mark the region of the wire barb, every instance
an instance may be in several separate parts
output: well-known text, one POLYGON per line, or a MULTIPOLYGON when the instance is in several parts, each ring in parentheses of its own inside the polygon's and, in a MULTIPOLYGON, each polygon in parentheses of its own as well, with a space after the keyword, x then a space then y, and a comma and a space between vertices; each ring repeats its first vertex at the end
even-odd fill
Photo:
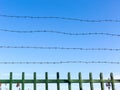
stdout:
POLYGON ((50 47, 36 46, 0 46, 0 48, 20 48, 33 49, 45 49, 58 50, 75 50, 88 51, 120 51, 120 49, 119 49, 115 48, 117 49, 111 48, 80 48, 72 47, 74 48, 66 47, 50 47))
POLYGON ((120 37, 120 34, 106 33, 101 33, 103 32, 98 33, 100 32, 96 33, 97 32, 93 33, 89 33, 91 32, 85 33, 78 33, 64 32, 59 31, 45 30, 34 30, 26 31, 28 30, 23 31, 19 30, 10 30, 4 29, 0 29, 0 31, 6 32, 10 32, 14 33, 12 32, 17 33, 54 33, 66 35, 72 35, 76 36, 85 35, 103 35, 112 36, 116 36, 120 37))
POLYGON ((69 20, 75 21, 86 22, 120 22, 120 20, 116 19, 116 20, 109 19, 99 20, 94 20, 86 19, 74 18, 62 17, 48 16, 20 16, 10 15, 0 14, 0 17, 4 17, 13 18, 18 18, 31 19, 56 19, 69 20))
POLYGON ((7 62, 0 62, 0 64, 120 64, 120 62, 115 61, 117 62, 113 61, 115 62, 110 61, 112 62, 104 61, 61 61, 55 62, 57 61, 51 62, 47 62, 49 61, 44 62, 40 61, 42 62, 9 62, 5 61, 7 62))

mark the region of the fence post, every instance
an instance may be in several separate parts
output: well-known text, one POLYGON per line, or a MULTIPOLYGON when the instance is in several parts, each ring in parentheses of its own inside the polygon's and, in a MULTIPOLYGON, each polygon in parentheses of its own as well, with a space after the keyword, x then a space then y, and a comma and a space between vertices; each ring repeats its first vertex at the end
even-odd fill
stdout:
POLYGON ((79 78, 79 90, 82 90, 82 78, 81 71, 78 76, 79 78))
POLYGON ((101 90, 104 90, 104 86, 103 79, 103 75, 104 74, 100 73, 100 78, 101 86, 101 90))
POLYGON ((89 73, 90 85, 90 90, 94 90, 93 85, 92 73, 89 73))
POLYGON ((59 72, 57 72, 57 90, 60 90, 60 86, 59 79, 59 72))

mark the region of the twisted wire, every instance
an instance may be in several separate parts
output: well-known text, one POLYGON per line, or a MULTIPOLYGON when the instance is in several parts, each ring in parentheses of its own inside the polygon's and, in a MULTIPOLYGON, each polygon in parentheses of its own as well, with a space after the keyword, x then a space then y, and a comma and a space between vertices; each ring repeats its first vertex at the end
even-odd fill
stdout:
POLYGON ((0 46, 0 48, 17 48, 15 49, 20 48, 33 49, 45 49, 58 50, 75 50, 88 51, 120 51, 120 49, 118 48, 113 49, 115 48, 80 48, 72 47, 74 48, 68 47, 50 47, 36 46, 0 46))
POLYGON ((98 33, 100 32, 90 33, 91 32, 85 33, 78 33, 64 32, 60 31, 46 30, 32 30, 28 31, 24 30, 26 31, 14 30, 0 29, 0 31, 7 32, 21 33, 54 33, 66 35, 76 35, 74 36, 83 35, 103 35, 112 36, 116 36, 120 37, 120 34, 106 33, 100 33, 102 32, 98 33))
POLYGON ((84 19, 76 18, 60 17, 52 16, 20 16, 10 15, 0 14, 0 17, 4 17, 13 18, 18 18, 31 19, 56 19, 69 20, 75 21, 86 22, 120 22, 120 20, 116 19, 116 20, 111 19, 97 20, 84 19))
POLYGON ((115 62, 109 61, 111 62, 107 61, 59 61, 55 62, 57 61, 51 62, 47 62, 49 61, 44 62, 40 61, 42 62, 17 62, 11 61, 13 62, 9 62, 5 61, 7 62, 0 62, 0 64, 120 64, 120 62, 114 61, 115 62))

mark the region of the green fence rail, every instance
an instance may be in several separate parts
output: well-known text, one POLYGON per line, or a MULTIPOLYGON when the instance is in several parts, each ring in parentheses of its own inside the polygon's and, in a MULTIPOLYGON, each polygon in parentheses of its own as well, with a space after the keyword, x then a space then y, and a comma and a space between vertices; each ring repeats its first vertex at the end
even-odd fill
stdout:
MULTIPOLYGON (((0 79, 0 88, 1 86, 1 84, 6 83, 10 84, 9 85, 9 90, 12 90, 12 84, 17 83, 17 84, 21 84, 21 90, 25 90, 24 85, 25 87, 25 84, 29 83, 31 84, 32 82, 33 86, 33 90, 37 90, 36 85, 37 84, 41 84, 41 83, 45 84, 45 90, 46 90, 50 89, 48 87, 49 83, 53 83, 56 84, 57 90, 61 90, 60 84, 65 83, 69 84, 66 86, 68 86, 68 90, 72 90, 72 88, 71 88, 73 83, 75 83, 79 84, 78 86, 79 90, 83 90, 83 83, 89 83, 90 85, 90 89, 88 90, 94 90, 94 83, 99 83, 100 85, 100 89, 98 90, 105 90, 105 85, 104 85, 105 83, 108 88, 108 90, 115 90, 115 83, 120 83, 120 79, 114 79, 113 74, 114 73, 110 73, 110 79, 103 79, 103 75, 101 72, 99 76, 100 79, 93 79, 92 74, 93 73, 89 73, 89 79, 82 79, 82 76, 80 72, 78 75, 78 79, 71 79, 71 75, 68 71, 68 74, 67 79, 60 79, 60 76, 58 71, 56 74, 56 79, 50 79, 48 78, 48 74, 46 71, 45 75, 45 79, 36 79, 36 72, 34 72, 33 77, 33 79, 25 79, 25 74, 23 71, 22 75, 22 79, 13 79, 13 75, 11 71, 10 75, 10 78, 8 79, 0 79)), ((0 89, 2 90, 1 88, 0 89)))

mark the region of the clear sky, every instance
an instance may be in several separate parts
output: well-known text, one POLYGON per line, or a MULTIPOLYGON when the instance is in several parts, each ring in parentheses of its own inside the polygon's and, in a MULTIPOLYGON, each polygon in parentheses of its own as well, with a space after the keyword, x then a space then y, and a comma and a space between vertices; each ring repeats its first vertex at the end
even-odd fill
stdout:
MULTIPOLYGON (((120 19, 120 0, 0 0, 0 14, 12 15, 19 16, 48 16, 65 17, 96 20, 113 19, 120 19)), ((97 48, 120 48, 120 37, 101 35, 96 35, 74 36, 66 35, 51 33, 16 33, 6 32, 0 31, 0 46, 37 46, 64 47, 97 48)), ((0 17, 0 29, 17 30, 28 30, 26 31, 33 30, 51 30, 64 32, 83 33, 87 33, 85 32, 92 33, 92 32, 111 33, 120 34, 120 22, 85 22, 55 19, 32 19, 16 18, 0 17)), ((34 49, 10 49, 0 48, 0 61, 41 61, 39 62, 46 61, 50 62, 55 61, 120 61, 120 51, 91 51, 69 50, 56 50, 34 49)), ((83 77, 88 77, 88 72, 92 72, 95 77, 98 77, 100 72, 102 72, 107 75, 111 72, 116 74, 120 74, 119 71, 120 65, 106 64, 60 64, 50 65, 46 64, 32 65, 34 64, 28 65, 25 64, 21 65, 6 65, 0 64, 0 73, 7 73, 11 72, 18 73, 24 72, 29 73, 35 72, 44 74, 44 72, 48 72, 53 75, 57 72, 60 72, 61 76, 65 76, 69 72, 77 76, 78 71, 83 73, 83 77)))

